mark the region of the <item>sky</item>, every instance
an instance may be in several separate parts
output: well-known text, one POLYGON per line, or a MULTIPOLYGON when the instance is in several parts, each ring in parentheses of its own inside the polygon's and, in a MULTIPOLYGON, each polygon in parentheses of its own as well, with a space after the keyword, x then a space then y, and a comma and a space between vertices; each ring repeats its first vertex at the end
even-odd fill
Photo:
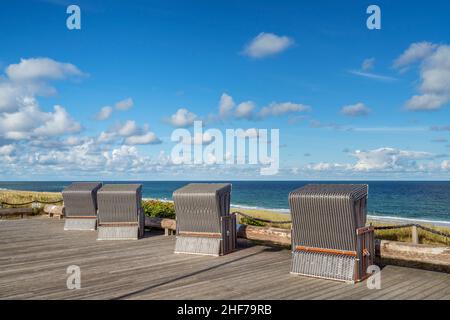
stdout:
MULTIPOLYGON (((97 1, 31 0, 0 2, 0 180, 208 180, 268 179, 273 180, 449 180, 450 176, 450 42, 448 15, 450 5, 449 1, 355 1, 97 1), (270 148, 274 141, 261 139, 261 129, 279 129, 279 169, 276 174, 261 176, 261 164, 222 164, 213 153, 211 163, 177 164, 171 152, 177 143, 171 139, 174 130, 183 128, 192 132, 194 121, 202 121, 203 129, 244 129, 249 139, 256 139, 270 148), (369 30, 366 24, 368 6, 374 4, 381 9, 381 29, 369 30), (81 11, 81 29, 69 30, 65 22, 70 15, 66 11, 70 4, 78 5, 81 11)), ((214 142, 206 133, 189 143, 205 148, 214 142)))

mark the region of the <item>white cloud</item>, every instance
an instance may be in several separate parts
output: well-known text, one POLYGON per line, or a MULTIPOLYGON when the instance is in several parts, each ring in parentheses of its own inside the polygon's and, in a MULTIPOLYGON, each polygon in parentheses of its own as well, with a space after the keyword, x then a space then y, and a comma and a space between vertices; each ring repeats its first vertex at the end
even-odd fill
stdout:
POLYGON ((69 76, 80 76, 84 74, 74 65, 69 63, 64 63, 58 62, 49 58, 32 58, 30 59, 21 59, 21 62, 17 64, 11 64, 6 69, 6 73, 9 79, 15 82, 22 81, 32 81, 46 79, 63 79, 69 76))
POLYGON ((437 45, 429 42, 420 42, 411 44, 409 48, 399 57, 394 61, 394 68, 403 68, 413 63, 421 60, 429 56, 433 52, 437 45))
POLYGON ((253 110, 254 110, 256 106, 254 102, 250 101, 246 101, 239 104, 236 109, 234 115, 236 118, 240 119, 242 118, 249 119, 253 118, 253 110))
POLYGON ((138 129, 138 128, 135 121, 129 120, 126 121, 126 122, 121 125, 119 125, 116 130, 116 131, 120 136, 127 137, 132 135, 136 133, 138 129))
POLYGON ((69 133, 75 133, 81 131, 81 126, 78 122, 74 121, 63 107, 56 105, 58 106, 54 106, 54 112, 47 113, 46 118, 44 124, 35 129, 34 133, 40 136, 54 136, 61 135, 69 133))
POLYGON ((415 95, 409 99, 406 103, 406 109, 412 111, 431 111, 440 109, 444 105, 449 101, 449 96, 445 95, 433 94, 424 94, 422 95, 415 95))
POLYGON ((225 117, 229 116, 231 112, 235 105, 235 104, 232 97, 229 95, 225 93, 223 93, 220 99, 219 106, 219 114, 221 117, 225 117))
POLYGON ((364 116, 368 115, 369 114, 371 110, 365 104, 361 103, 356 103, 358 104, 349 105, 342 107, 341 112, 344 115, 353 117, 364 116))
POLYGON ((450 170, 450 161, 448 160, 444 160, 443 162, 442 160, 441 166, 442 170, 450 170))
POLYGON ((368 151, 355 151, 352 155, 357 158, 357 162, 354 166, 353 169, 357 171, 380 170, 400 170, 415 169, 417 166, 417 160, 422 160, 430 158, 433 155, 427 152, 408 151, 392 148, 385 148, 387 147, 368 151))
POLYGON ((294 41, 290 38, 286 36, 279 36, 275 34, 271 33, 266 33, 262 32, 251 41, 244 49, 244 54, 245 54, 253 58, 261 58, 279 53, 285 50, 293 45, 294 41))
POLYGON ((205 145, 210 143, 213 142, 214 138, 212 135, 207 132, 203 133, 197 133, 192 137, 191 137, 188 139, 184 138, 182 141, 183 144, 192 145, 205 145))
POLYGON ((113 108, 109 106, 106 106, 102 107, 100 111, 99 111, 95 117, 98 120, 105 120, 110 118, 112 114, 113 110, 113 108))
POLYGON ((450 46, 433 44, 428 42, 423 42, 419 43, 413 43, 394 63, 395 68, 404 68, 415 62, 421 61, 420 68, 420 84, 418 88, 420 94, 412 96, 405 104, 406 109, 412 111, 431 111, 439 109, 447 104, 450 100, 450 46))
POLYGON ((346 168, 346 166, 341 164, 333 163, 320 162, 320 163, 311 164, 307 165, 307 169, 315 171, 328 171, 334 169, 341 169, 346 168))
POLYGON ((129 98, 122 100, 118 102, 115 104, 115 108, 119 110, 127 110, 133 107, 134 103, 132 98, 129 98))
POLYGON ((12 154, 15 150, 15 146, 10 144, 8 145, 4 145, 0 147, 0 156, 8 156, 12 154))
POLYGON ((176 127, 187 127, 193 125, 194 121, 197 119, 197 115, 189 111, 185 108, 179 108, 176 113, 171 116, 167 121, 169 123, 173 126, 176 127))
POLYGON ((373 69, 375 62, 375 58, 368 58, 364 60, 361 66, 361 69, 364 71, 368 71, 372 69, 373 69))
POLYGON ((124 142, 127 145, 138 145, 153 144, 157 144, 161 143, 161 140, 157 137, 155 133, 151 132, 147 132, 147 133, 140 135, 135 135, 127 137, 124 142))
POLYGON ((289 102, 285 102, 283 103, 271 103, 269 106, 262 108, 259 114, 261 117, 274 116, 278 116, 283 115, 289 113, 295 113, 304 111, 308 111, 312 108, 306 105, 289 102))
POLYGON ((21 106, 17 112, 7 113, 0 114, 0 135, 3 135, 6 139, 18 140, 29 139, 39 137, 44 137, 68 134, 69 133, 75 133, 81 131, 81 125, 70 117, 70 116, 64 108, 60 106, 54 106, 54 112, 42 112, 35 99, 24 99, 21 106))

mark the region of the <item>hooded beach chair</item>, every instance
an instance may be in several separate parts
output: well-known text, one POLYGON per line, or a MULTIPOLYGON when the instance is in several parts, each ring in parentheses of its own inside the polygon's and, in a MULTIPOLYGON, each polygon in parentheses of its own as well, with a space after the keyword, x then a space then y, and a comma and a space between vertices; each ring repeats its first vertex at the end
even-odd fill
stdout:
POLYGON ((103 185, 98 182, 77 182, 70 185, 63 190, 62 193, 65 209, 65 223, 64 230, 95 230, 97 223, 97 191, 103 185))
POLYGON ((106 184, 97 192, 98 210, 98 240, 136 240, 144 235, 144 212, 141 205, 142 195, 142 184, 106 184))
POLYGON ((197 184, 191 183, 175 191, 173 195, 176 217, 177 233, 175 249, 175 253, 183 253, 218 256, 223 255, 235 250, 236 246, 236 218, 234 214, 230 214, 230 206, 231 184, 197 184))
POLYGON ((369 276, 367 269, 373 262, 375 251, 373 227, 365 227, 366 221, 368 186, 357 184, 337 184, 333 185, 319 184, 311 184, 289 193, 289 203, 292 216, 292 264, 291 273, 315 277, 352 282, 360 281, 369 276))

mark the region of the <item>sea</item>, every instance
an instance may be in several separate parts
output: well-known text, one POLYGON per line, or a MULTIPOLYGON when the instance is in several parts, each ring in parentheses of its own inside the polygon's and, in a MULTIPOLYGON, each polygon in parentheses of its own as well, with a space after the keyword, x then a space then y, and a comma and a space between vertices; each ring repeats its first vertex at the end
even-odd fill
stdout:
MULTIPOLYGON (((289 213, 288 198, 289 192, 310 183, 363 183, 369 185, 368 213, 369 217, 382 220, 414 221, 442 225, 450 225, 450 181, 323 181, 221 181, 232 183, 232 206, 238 208, 261 209, 274 211, 282 213, 289 213)), ((173 192, 190 181, 104 181, 104 183, 141 183, 143 187, 143 197, 171 201, 173 192)), ((0 182, 0 189, 59 192, 72 181, 38 181, 28 182, 22 181, 20 182, 0 182)))

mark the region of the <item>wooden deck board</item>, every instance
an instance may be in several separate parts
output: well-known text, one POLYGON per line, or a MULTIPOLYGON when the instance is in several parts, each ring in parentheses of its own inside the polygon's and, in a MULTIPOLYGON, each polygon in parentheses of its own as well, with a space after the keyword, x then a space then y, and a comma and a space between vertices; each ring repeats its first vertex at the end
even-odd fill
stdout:
POLYGON ((95 232, 63 231, 63 221, 44 218, 33 218, 16 220, 0 220, 0 299, 450 299, 450 274, 391 266, 386 266, 381 272, 382 290, 368 290, 365 283, 351 284, 299 276, 289 274, 291 257, 289 250, 249 244, 240 240, 239 250, 222 257, 213 257, 177 254, 173 253, 175 238, 163 236, 161 232, 149 232, 144 239, 137 241, 97 241, 95 232), (66 268, 70 265, 78 265, 81 269, 81 290, 68 290, 66 286, 66 268))

